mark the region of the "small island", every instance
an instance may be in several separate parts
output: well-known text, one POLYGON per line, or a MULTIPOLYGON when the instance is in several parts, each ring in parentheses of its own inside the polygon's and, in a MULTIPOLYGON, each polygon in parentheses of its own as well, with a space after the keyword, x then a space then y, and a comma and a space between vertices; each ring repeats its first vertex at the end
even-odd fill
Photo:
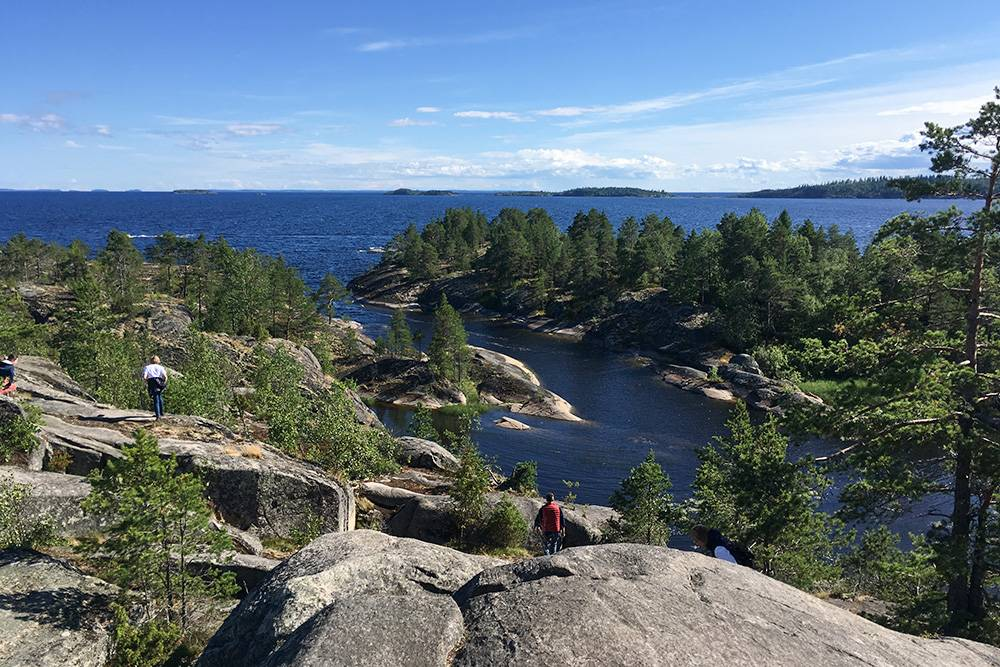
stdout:
POLYGON ((420 195, 427 196, 453 196, 457 193, 447 190, 418 190, 407 188, 400 188, 395 190, 385 193, 389 195, 408 196, 420 195))
POLYGON ((177 189, 172 191, 174 194, 191 195, 209 195, 216 194, 216 192, 211 190, 203 189, 177 189))
MULTIPOLYGON (((820 184, 804 185, 780 189, 767 189, 741 194, 747 198, 785 198, 808 199, 834 198, 885 199, 903 199, 904 194, 897 179, 885 176, 867 178, 839 180, 820 184)), ((935 176, 921 176, 905 179, 921 186, 921 196, 929 198, 951 198, 982 197, 986 189, 986 180, 971 178, 957 182, 949 177, 935 176)))
POLYGON ((652 198, 664 198, 672 196, 669 192, 658 190, 650 190, 632 187, 581 187, 558 192, 542 191, 517 191, 499 192, 495 194, 506 196, 533 196, 544 197, 548 196, 559 197, 629 197, 652 198))

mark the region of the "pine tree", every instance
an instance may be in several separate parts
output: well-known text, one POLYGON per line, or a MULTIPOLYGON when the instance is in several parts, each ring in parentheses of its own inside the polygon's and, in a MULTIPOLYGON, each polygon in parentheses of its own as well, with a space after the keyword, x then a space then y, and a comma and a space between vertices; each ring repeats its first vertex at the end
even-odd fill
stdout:
POLYGON ((442 293, 440 302, 434 314, 434 327, 431 341, 428 350, 431 371, 439 378, 460 384, 466 379, 471 356, 467 343, 467 336, 460 315, 449 303, 446 296, 442 293))
POLYGON ((211 570, 203 574, 193 574, 188 565, 193 556, 219 557, 231 546, 228 535, 212 527, 212 513, 203 496, 203 483, 193 473, 179 472, 176 457, 161 457, 156 439, 145 430, 138 430, 134 442, 123 446, 121 459, 112 459, 102 471, 96 471, 90 478, 92 490, 83 503, 84 511, 101 521, 107 538, 103 543, 91 545, 92 555, 102 554, 110 558, 110 575, 115 582, 139 594, 147 621, 163 613, 169 622, 178 624, 183 635, 189 630, 193 601, 199 597, 231 595, 235 588, 231 575, 223 575, 211 570))
POLYGON ((631 542, 666 546, 670 536, 670 526, 678 519, 678 510, 669 491, 673 485, 656 460, 654 452, 650 451, 644 461, 632 469, 626 479, 622 481, 620 488, 611 495, 610 504, 620 515, 609 523, 612 541, 631 542))
POLYGON ((389 355, 396 358, 407 358, 413 355, 415 351, 413 344, 413 336, 406 320, 405 314, 402 309, 394 310, 389 329, 386 335, 384 346, 389 355))
POLYGON ((116 229, 108 233, 106 245, 98 256, 98 260, 113 312, 126 312, 132 309, 142 292, 142 285, 138 274, 144 259, 128 235, 116 229))
POLYGON ((337 277, 330 273, 326 273, 322 279, 317 290, 314 295, 314 298, 320 313, 325 314, 328 318, 328 322, 332 322, 333 317, 336 315, 335 303, 344 299, 349 295, 348 291, 337 277))
POLYGON ((754 552, 756 566, 766 573, 805 589, 815 581, 829 576, 832 570, 834 539, 841 537, 838 523, 819 509, 824 493, 831 483, 809 463, 797 463, 787 459, 788 439, 778 431, 776 419, 770 418, 758 425, 752 424, 745 403, 739 402, 727 423, 729 435, 716 437, 715 442, 699 451, 700 464, 693 484, 692 507, 698 522, 719 529, 728 537, 748 547, 754 552))

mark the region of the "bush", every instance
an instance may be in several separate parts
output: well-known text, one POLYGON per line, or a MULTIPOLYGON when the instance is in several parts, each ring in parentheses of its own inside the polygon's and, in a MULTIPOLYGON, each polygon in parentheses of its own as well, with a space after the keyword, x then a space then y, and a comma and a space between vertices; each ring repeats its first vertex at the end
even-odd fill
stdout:
POLYGON ((27 518, 26 505, 31 493, 31 486, 17 483, 11 476, 0 476, 0 549, 19 547, 24 548, 35 548, 53 545, 57 541, 54 522, 48 517, 40 518, 27 518))
POLYGON ((466 541, 468 529, 479 524, 484 516, 486 495, 490 488, 490 478, 486 465, 474 443, 467 439, 460 452, 460 467, 456 474, 450 493, 453 504, 453 514, 461 532, 461 540, 466 541))
POLYGON ((195 415, 223 422, 231 420, 232 393, 231 379, 234 375, 234 370, 231 365, 212 345, 207 336, 199 333, 192 333, 185 342, 184 347, 187 353, 187 359, 181 369, 182 375, 173 377, 168 386, 166 397, 170 411, 179 414, 195 415))
POLYGON ((785 380, 795 383, 801 381, 801 376, 792 364, 785 346, 779 345, 761 345, 754 350, 752 356, 757 362, 765 376, 775 379, 785 380))
POLYGON ((413 412, 409 423, 407 432, 410 436, 424 439, 436 442, 441 439, 437 429, 434 424, 432 411, 419 404, 413 412))
POLYGON ((629 475, 611 496, 610 505, 620 516, 609 522, 609 541, 631 542, 664 546, 669 540, 671 524, 676 522, 678 510, 669 491, 672 485, 668 476, 656 460, 654 452, 650 450, 644 461, 630 471, 629 475))
POLYGON ((38 444, 36 435, 41 423, 41 412, 35 407, 24 403, 21 407, 21 415, 12 409, 5 415, 0 415, 0 463, 7 463, 15 453, 24 453, 29 452, 38 444))
POLYGON ((480 541, 484 546, 494 549, 508 549, 522 547, 528 538, 529 532, 528 524, 513 503, 505 497, 490 512, 483 523, 480 533, 480 541))
POLYGON ((515 464, 510 477, 504 484, 502 488, 523 495, 537 496, 537 462, 533 461, 523 461, 515 464))
POLYGON ((114 611, 114 627, 112 635, 111 657, 109 663, 110 667, 158 667, 166 663, 180 644, 181 636, 180 628, 174 623, 161 620, 154 620, 140 624, 133 624, 124 608, 116 604, 114 611))

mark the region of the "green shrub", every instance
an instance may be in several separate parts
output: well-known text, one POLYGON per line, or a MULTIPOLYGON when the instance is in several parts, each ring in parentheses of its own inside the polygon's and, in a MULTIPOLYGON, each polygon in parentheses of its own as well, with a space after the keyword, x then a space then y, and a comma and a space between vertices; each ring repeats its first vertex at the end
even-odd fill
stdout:
POLYGON ((502 488, 523 495, 527 495, 534 496, 538 495, 537 484, 537 462, 533 461, 523 461, 515 464, 513 469, 511 475, 502 488))
POLYGON ((41 424, 40 410, 30 404, 20 404, 21 414, 17 414, 13 409, 0 416, 0 463, 8 463, 14 454, 30 452, 36 445, 37 441, 36 434, 41 424))
POLYGON ((0 549, 17 547, 34 548, 49 546, 57 542, 54 522, 49 517, 37 518, 29 518, 26 512, 26 505, 31 494, 31 489, 29 485, 16 483, 12 477, 5 475, 0 477, 0 549))
POLYGON ((109 663, 110 667, 159 667, 167 662, 180 644, 181 632, 177 624, 162 620, 154 620, 139 624, 133 624, 124 608, 117 604, 114 609, 114 626, 112 636, 111 656, 109 663))
POLYGON ((437 442, 441 439, 437 429, 434 424, 432 411, 419 404, 413 412, 407 431, 410 436, 420 438, 437 442))
POLYGON ((787 349, 781 345, 761 345, 754 350, 752 356, 759 366, 764 375, 774 379, 785 380, 795 383, 801 381, 801 376, 791 362, 787 349))
POLYGON ((491 510, 484 521, 480 530, 480 542, 489 549, 509 549, 523 546, 529 536, 529 526, 514 504, 509 499, 504 498, 491 510))
POLYGON ((460 467, 456 474, 450 493, 453 504, 453 515, 460 530, 462 541, 466 541, 469 529, 476 526, 482 521, 486 506, 486 495, 490 488, 490 476, 486 465, 475 444, 467 439, 460 450, 460 467))
POLYGON ((181 368, 181 375, 172 377, 166 394, 167 408, 173 413, 195 415, 223 422, 230 421, 232 414, 233 395, 231 378, 235 375, 233 367, 224 356, 215 349, 206 335, 193 332, 185 341, 184 348, 187 353, 187 358, 181 368))

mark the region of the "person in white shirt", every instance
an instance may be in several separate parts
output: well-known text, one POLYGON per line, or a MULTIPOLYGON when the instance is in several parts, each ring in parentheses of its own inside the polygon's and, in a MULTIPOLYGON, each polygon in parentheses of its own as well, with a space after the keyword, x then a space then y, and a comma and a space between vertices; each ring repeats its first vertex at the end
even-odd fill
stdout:
POLYGON ((152 402, 154 414, 157 420, 161 418, 164 414, 163 403, 163 393, 167 385, 167 372, 165 367, 161 365, 159 357, 154 355, 150 358, 150 363, 143 368, 142 375, 142 379, 146 382, 146 386, 152 402))
POLYGON ((731 541, 715 529, 710 529, 700 524, 693 527, 691 531, 691 537, 696 546, 706 550, 712 557, 732 563, 753 568, 753 555, 749 550, 731 541))

